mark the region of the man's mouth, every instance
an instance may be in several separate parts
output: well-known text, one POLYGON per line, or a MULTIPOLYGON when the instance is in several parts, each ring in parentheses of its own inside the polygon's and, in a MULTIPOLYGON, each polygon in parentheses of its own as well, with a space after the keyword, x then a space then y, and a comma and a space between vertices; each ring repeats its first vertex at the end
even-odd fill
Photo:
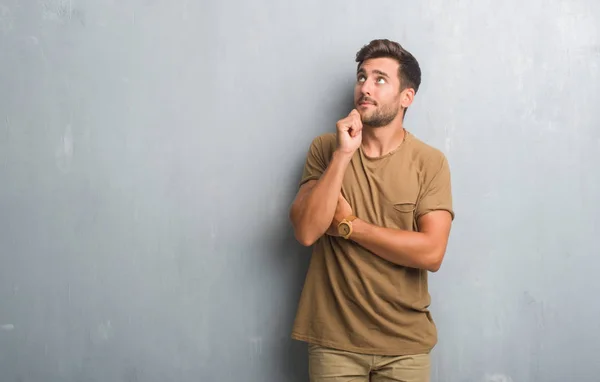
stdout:
POLYGON ((364 105, 375 105, 375 102, 369 100, 363 99, 359 101, 359 105, 363 106, 364 105))

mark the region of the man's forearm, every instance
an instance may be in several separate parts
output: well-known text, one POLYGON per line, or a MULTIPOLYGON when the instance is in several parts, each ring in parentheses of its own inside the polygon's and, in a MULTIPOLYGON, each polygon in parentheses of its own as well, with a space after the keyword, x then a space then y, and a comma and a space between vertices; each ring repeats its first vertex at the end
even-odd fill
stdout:
POLYGON ((375 226, 357 218, 353 223, 353 232, 350 239, 378 256, 398 265, 428 270, 435 273, 440 267, 445 249, 438 244, 425 233, 402 230, 375 226))
POLYGON ((300 200, 292 206, 291 215, 298 240, 304 245, 310 246, 326 232, 330 225, 336 209, 345 173, 348 165, 353 155, 336 151, 333 155, 330 163, 320 178, 306 195, 300 200))

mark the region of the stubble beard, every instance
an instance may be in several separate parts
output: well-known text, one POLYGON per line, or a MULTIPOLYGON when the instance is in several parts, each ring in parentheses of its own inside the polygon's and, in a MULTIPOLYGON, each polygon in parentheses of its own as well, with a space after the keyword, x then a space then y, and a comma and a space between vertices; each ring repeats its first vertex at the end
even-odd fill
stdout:
POLYGON ((362 120, 363 124, 373 128, 378 128, 386 126, 390 124, 397 116, 400 110, 400 105, 389 105, 378 108, 369 115, 362 116, 362 120))

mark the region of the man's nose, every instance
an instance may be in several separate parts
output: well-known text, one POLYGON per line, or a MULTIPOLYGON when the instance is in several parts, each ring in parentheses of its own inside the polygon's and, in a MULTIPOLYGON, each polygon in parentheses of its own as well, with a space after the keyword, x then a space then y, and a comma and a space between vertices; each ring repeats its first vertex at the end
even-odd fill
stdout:
POLYGON ((360 90, 362 95, 371 95, 372 91, 373 85, 372 81, 366 80, 365 81, 362 85, 360 90))

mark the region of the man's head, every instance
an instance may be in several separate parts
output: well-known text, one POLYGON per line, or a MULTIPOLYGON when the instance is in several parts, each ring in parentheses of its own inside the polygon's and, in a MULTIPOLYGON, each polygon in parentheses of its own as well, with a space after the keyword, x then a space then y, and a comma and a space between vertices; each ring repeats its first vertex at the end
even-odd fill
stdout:
POLYGON ((357 79, 354 96, 355 106, 361 115, 363 123, 371 127, 380 127, 388 125, 398 117, 403 119, 407 108, 412 102, 421 82, 421 71, 418 63, 414 56, 397 43, 386 39, 372 40, 368 45, 364 45, 356 55, 357 69, 357 79))

